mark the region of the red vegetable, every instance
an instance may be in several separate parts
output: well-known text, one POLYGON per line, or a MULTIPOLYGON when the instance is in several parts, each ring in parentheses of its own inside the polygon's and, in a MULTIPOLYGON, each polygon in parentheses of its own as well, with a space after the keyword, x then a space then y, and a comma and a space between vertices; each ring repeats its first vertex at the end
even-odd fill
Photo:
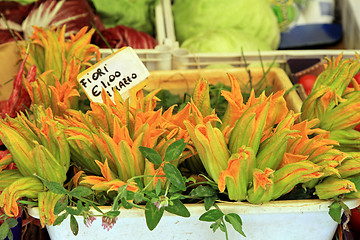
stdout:
MULTIPOLYGON (((13 36, 9 30, 0 30, 0 44, 4 44, 5 43, 14 41, 14 37, 13 36)), ((14 31, 13 30, 16 39, 19 40, 20 40, 19 36, 23 37, 22 36, 22 34, 20 32, 14 31)))
MULTIPOLYGON (((13 82, 13 89, 10 96, 8 100, 0 101, 0 118, 4 119, 7 115, 11 117, 16 117, 17 113, 24 110, 29 108, 31 104, 31 100, 29 95, 25 88, 23 87, 22 82, 26 60, 28 55, 25 55, 24 59, 21 65, 13 82)), ((36 73, 36 65, 30 67, 26 80, 30 82, 35 81, 36 73)), ((0 139, 0 147, 3 143, 0 139)), ((0 150, 0 159, 2 158, 1 154, 2 152, 0 150)))
POLYGON ((306 74, 299 78, 298 83, 302 85, 304 88, 306 94, 309 95, 316 80, 316 76, 310 74, 306 74))
POLYGON ((14 1, 0 1, 0 12, 6 20, 6 24, 0 16, 0 44, 6 43, 15 40, 8 28, 9 27, 11 28, 17 40, 20 40, 20 37, 23 37, 22 34, 21 24, 28 15, 31 9, 34 5, 33 3, 24 5, 18 2, 14 1))
MULTIPOLYGON (((22 84, 22 80, 24 72, 25 63, 26 63, 27 56, 26 54, 13 83, 13 89, 9 98, 7 101, 0 101, 0 117, 5 118, 7 114, 11 117, 15 117, 18 111, 24 110, 30 106, 31 102, 30 98, 27 92, 23 86, 22 84)), ((36 67, 32 66, 29 70, 26 80, 30 82, 35 80, 36 72, 36 67)))
POLYGON ((16 23, 21 25, 23 21, 28 15, 31 9, 34 5, 34 3, 32 3, 24 5, 18 2, 14 1, 0 1, 0 13, 2 13, 7 21, 10 22, 16 23))
MULTIPOLYGON (((359 85, 360 85, 360 72, 358 73, 354 76, 354 78, 359 85)), ((349 87, 353 88, 354 87, 352 82, 350 82, 349 87)))
POLYGON ((37 26, 46 28, 51 26, 60 27, 66 24, 66 32, 78 32, 82 27, 86 26, 93 27, 94 24, 98 30, 103 30, 104 27, 99 17, 95 14, 93 9, 87 0, 38 0, 33 7, 27 16, 20 24, 23 32, 25 36, 31 36, 33 31, 33 26, 37 26))
POLYGON ((353 208, 355 209, 351 209, 351 213, 349 225, 351 230, 359 234, 360 230, 360 212, 358 208, 353 208))
MULTIPOLYGON (((138 31, 133 28, 124 26, 119 24, 118 26, 101 31, 101 35, 106 39, 111 48, 119 48, 129 46, 135 49, 153 49, 157 45, 157 41, 153 37, 148 34, 144 32, 138 31)), ((109 48, 105 42, 97 32, 92 39, 92 43, 102 48, 109 48)))

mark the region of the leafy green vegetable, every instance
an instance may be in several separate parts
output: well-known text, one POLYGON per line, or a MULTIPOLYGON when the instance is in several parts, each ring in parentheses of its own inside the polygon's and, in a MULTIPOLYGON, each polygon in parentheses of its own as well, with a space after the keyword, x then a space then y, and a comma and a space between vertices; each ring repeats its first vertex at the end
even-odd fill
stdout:
MULTIPOLYGON (((185 100, 186 96, 185 95, 183 99, 179 96, 181 95, 176 95, 172 94, 169 90, 163 89, 162 90, 158 92, 156 96, 161 100, 161 101, 157 103, 156 110, 162 108, 165 110, 174 105, 178 105, 174 108, 174 112, 176 112, 180 110, 188 101, 185 100)), ((190 99, 190 98, 191 97, 187 98, 190 99)))
POLYGON ((153 36, 155 31, 154 22, 155 14, 154 9, 159 0, 115 0, 117 1, 109 0, 91 0, 104 25, 108 28, 117 26, 118 25, 122 25, 133 28, 139 31, 145 32, 153 36))
POLYGON ((236 28, 220 28, 218 29, 211 29, 202 31, 186 39, 181 45, 182 48, 186 48, 191 52, 201 53, 202 52, 240 52, 242 49, 246 51, 268 50, 272 50, 269 44, 261 39, 252 35, 248 33, 243 30, 236 28))
MULTIPOLYGON (((209 33, 216 31, 224 32, 229 31, 234 32, 229 29, 236 29, 241 30, 243 36, 239 38, 240 43, 248 40, 249 44, 256 39, 261 43, 259 47, 267 46, 271 49, 277 49, 280 39, 280 31, 277 19, 273 11, 270 3, 266 0, 229 0, 225 1, 213 0, 175 0, 172 8, 176 38, 182 44, 185 40, 193 37, 201 33, 209 33)), ((213 45, 213 50, 222 47, 223 42, 218 39, 209 40, 213 45)), ((230 43, 226 42, 225 45, 233 45, 230 43)), ((230 37, 228 35, 222 38, 230 37)), ((249 50, 245 48, 243 50, 249 50)))
POLYGON ((215 110, 218 115, 218 116, 222 117, 225 113, 228 103, 225 99, 221 94, 222 89, 223 90, 230 91, 231 89, 231 87, 221 83, 217 83, 219 84, 209 86, 210 90, 209 89, 210 97, 210 103, 212 108, 215 109, 215 110))
POLYGON ((31 4, 32 3, 38 1, 36 0, 14 0, 12 1, 17 2, 23 5, 31 4))

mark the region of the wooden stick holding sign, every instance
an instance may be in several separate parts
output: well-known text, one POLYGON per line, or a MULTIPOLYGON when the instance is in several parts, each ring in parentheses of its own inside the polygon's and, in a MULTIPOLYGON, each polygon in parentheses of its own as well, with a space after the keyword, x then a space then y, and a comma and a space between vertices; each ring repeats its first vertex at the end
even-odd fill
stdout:
POLYGON ((125 101, 130 95, 130 90, 140 83, 144 81, 150 74, 146 67, 131 47, 124 47, 82 72, 76 78, 84 90, 89 99, 94 102, 103 102, 101 95, 103 89, 113 101, 114 95, 114 90, 116 89, 125 101))

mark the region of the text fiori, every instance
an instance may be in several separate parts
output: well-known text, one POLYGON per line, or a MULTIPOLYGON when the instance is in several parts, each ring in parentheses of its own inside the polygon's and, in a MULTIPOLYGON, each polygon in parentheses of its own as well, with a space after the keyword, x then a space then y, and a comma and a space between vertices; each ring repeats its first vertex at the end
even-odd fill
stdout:
POLYGON ((149 73, 144 65, 133 50, 129 47, 121 49, 90 68, 78 75, 78 81, 86 93, 90 100, 97 102, 102 102, 102 98, 101 95, 103 90, 107 93, 109 97, 113 99, 115 89, 123 96, 128 97, 129 90, 148 77, 149 73))
POLYGON ((101 95, 102 88, 104 88, 108 95, 111 97, 113 96, 113 91, 114 87, 117 91, 121 92, 121 89, 125 88, 130 85, 134 81, 136 81, 137 75, 135 72, 131 73, 130 76, 125 76, 121 72, 117 70, 111 74, 105 65, 103 69, 97 68, 95 72, 90 75, 88 72, 85 77, 79 80, 79 81, 83 88, 87 88, 92 82, 99 82, 99 84, 93 86, 91 90, 92 96, 97 97, 101 95))

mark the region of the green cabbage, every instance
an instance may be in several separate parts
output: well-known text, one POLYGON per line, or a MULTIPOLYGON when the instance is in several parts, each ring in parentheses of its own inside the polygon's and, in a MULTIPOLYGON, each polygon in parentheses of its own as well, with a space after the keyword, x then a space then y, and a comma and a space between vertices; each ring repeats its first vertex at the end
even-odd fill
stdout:
POLYGON ((31 4, 32 3, 38 1, 36 0, 15 0, 15 2, 17 2, 23 5, 31 4))
MULTIPOLYGON (((277 18, 274 13, 268 0, 174 0, 172 8, 175 32, 177 40, 181 44, 187 39, 193 37, 202 32, 206 32, 223 29, 238 29, 247 34, 249 41, 253 41, 254 39, 258 39, 258 43, 268 46, 272 49, 277 49, 280 41, 280 32, 277 18)), ((216 48, 221 46, 221 42, 215 42, 216 48)), ((245 40, 243 36, 241 41, 245 40)))
POLYGON ((148 33, 153 36, 155 35, 155 28, 154 23, 155 13, 154 9, 159 0, 97 0, 91 0, 94 6, 96 11, 99 15, 102 21, 106 28, 116 27, 118 25, 122 25, 133 28, 139 31, 148 33))
POLYGON ((181 47, 187 49, 191 52, 203 53, 210 52, 237 52, 246 51, 271 50, 271 47, 265 42, 246 32, 245 31, 233 28, 224 28, 220 29, 210 30, 203 31, 185 40, 181 45, 181 47))

